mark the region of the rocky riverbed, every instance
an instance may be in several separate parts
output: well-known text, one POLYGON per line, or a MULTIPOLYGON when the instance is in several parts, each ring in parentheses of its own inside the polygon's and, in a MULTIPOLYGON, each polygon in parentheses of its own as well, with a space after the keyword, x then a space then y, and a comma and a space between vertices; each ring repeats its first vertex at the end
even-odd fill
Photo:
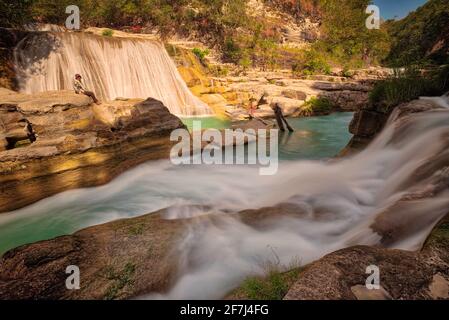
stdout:
POLYGON ((176 117, 172 115, 162 103, 154 99, 123 99, 94 105, 88 97, 68 91, 48 92, 32 95, 21 94, 5 89, 0 89, 0 212, 10 211, 27 205, 54 194, 71 189, 105 184, 122 172, 145 161, 159 159, 168 157, 172 144, 169 138, 171 132, 175 129, 184 127, 183 123, 176 117))
POLYGON ((258 109, 254 111, 254 116, 261 118, 270 118, 275 117, 269 103, 279 103, 285 115, 295 117, 314 115, 314 113, 307 110, 307 102, 314 98, 329 100, 330 109, 324 112, 345 111, 358 111, 368 104, 370 92, 376 81, 385 78, 392 71, 388 69, 376 68, 355 71, 351 78, 340 76, 338 69, 333 75, 323 76, 312 76, 301 79, 296 78, 287 70, 274 72, 253 70, 239 76, 230 76, 214 77, 207 74, 207 70, 192 58, 187 51, 181 58, 175 59, 178 63, 178 70, 192 92, 205 102, 218 114, 236 121, 248 119, 248 107, 250 99, 255 99, 256 103, 265 93, 265 102, 259 105, 258 109))
MULTIPOLYGON (((88 228, 70 235, 19 247, 4 254, 0 262, 0 298, 7 299, 126 299, 149 294, 166 292, 179 280, 182 254, 182 242, 188 232, 197 226, 202 230, 206 228, 225 228, 234 221, 248 230, 268 230, 273 223, 282 219, 303 217, 315 221, 325 220, 331 213, 322 208, 317 210, 311 218, 307 208, 286 202, 270 207, 242 211, 230 217, 210 215, 181 219, 168 219, 166 210, 135 218, 116 221, 88 228), (65 289, 66 265, 79 265, 83 278, 81 290, 70 291, 65 289)), ((347 248, 330 254, 304 267, 286 295, 285 299, 403 299, 430 299, 447 298, 449 273, 447 252, 448 248, 447 220, 441 210, 448 185, 447 135, 444 137, 443 151, 434 150, 427 158, 423 158, 417 170, 400 186, 405 192, 386 208, 377 213, 368 226, 378 237, 377 246, 350 246, 366 242, 361 235, 355 234, 347 240, 347 248), (431 235, 422 246, 418 246, 415 251, 396 250, 388 248, 426 229, 431 235), (375 264, 382 269, 381 279, 382 291, 365 291, 364 286, 366 277, 365 266, 375 264), (435 203, 434 207, 425 216, 419 213, 428 203, 435 203), (407 219, 398 212, 408 212, 407 219), (435 221, 442 221, 435 229, 435 221)), ((443 111, 430 101, 419 100, 399 107, 396 112, 396 134, 410 130, 414 114, 433 115, 443 111)))

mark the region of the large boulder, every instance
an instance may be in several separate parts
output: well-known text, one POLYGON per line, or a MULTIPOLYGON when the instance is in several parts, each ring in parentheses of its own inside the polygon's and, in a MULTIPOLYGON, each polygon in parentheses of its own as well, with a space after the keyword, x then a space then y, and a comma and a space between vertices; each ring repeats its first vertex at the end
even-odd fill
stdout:
POLYGON ((361 82, 329 82, 319 81, 312 84, 315 89, 326 91, 358 91, 367 92, 371 91, 372 87, 371 85, 361 82))
POLYGON ((285 296, 284 300, 338 300, 342 299, 349 300, 380 300, 395 299, 400 300, 449 299, 449 252, 449 235, 447 231, 449 227, 449 214, 431 233, 421 250, 415 252, 377 247, 360 246, 352 247, 334 252, 307 266, 304 271, 300 273, 297 280, 285 296), (368 290, 365 284, 368 277, 367 266, 376 265, 380 271, 380 288, 376 290, 368 290))
MULTIPOLYGON (((235 216, 225 217, 218 215, 208 215, 183 219, 166 219, 170 216, 169 209, 135 218, 119 220, 81 230, 72 235, 66 236, 22 246, 7 252, 0 258, 0 299, 127 299, 153 293, 162 293, 169 289, 179 274, 177 267, 180 263, 179 243, 184 238, 187 231, 196 226, 202 226, 206 223, 221 227, 236 218, 252 227, 261 228, 271 219, 287 214, 299 214, 297 206, 294 213, 286 207, 281 205, 276 207, 244 211, 235 216), (67 290, 65 283, 67 278, 66 268, 73 265, 80 267, 80 290, 67 290)), ((251 127, 261 127, 260 123, 253 123, 251 127)))
POLYGON ((89 98, 83 95, 77 95, 69 91, 40 93, 35 95, 27 95, 1 90, 0 98, 0 212, 10 211, 25 206, 41 199, 69 189, 93 186, 106 183, 128 168, 152 159, 168 158, 172 144, 169 137, 172 130, 185 127, 177 117, 172 115, 160 101, 150 98, 146 100, 118 100, 93 107, 89 98))
MULTIPOLYGON (((345 148, 340 155, 348 155, 353 154, 361 150, 365 147, 381 132, 388 120, 391 114, 391 110, 384 110, 372 105, 368 105, 355 113, 349 127, 349 130, 354 136, 345 148)), ((396 107, 394 112, 396 112, 395 117, 403 117, 409 114, 428 111, 436 108, 435 104, 429 100, 422 99, 418 100, 414 100, 410 102, 402 104, 396 107)))
POLYGON ((3 255, 0 261, 0 299, 120 299, 133 297, 150 292, 160 292, 167 289, 176 273, 176 254, 172 250, 184 227, 179 221, 162 219, 159 213, 132 219, 118 221, 85 229, 70 236, 59 237, 55 239, 17 248, 3 255), (67 290, 66 285, 66 268, 72 265, 78 266, 80 270, 80 290, 67 290))
POLYGON ((384 125, 387 119, 387 115, 382 113, 377 112, 368 110, 362 110, 356 113, 353 118, 350 124, 349 129, 350 133, 357 136, 370 138, 380 132, 384 125))
POLYGON ((304 92, 299 90, 291 89, 287 89, 281 92, 282 96, 284 96, 284 97, 296 100, 300 100, 305 101, 307 98, 307 94, 304 92))

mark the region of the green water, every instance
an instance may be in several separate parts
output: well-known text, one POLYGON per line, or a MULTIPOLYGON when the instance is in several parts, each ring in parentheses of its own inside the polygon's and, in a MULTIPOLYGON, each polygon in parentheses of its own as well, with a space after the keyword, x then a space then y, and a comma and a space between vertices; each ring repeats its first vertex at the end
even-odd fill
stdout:
MULTIPOLYGON (((251 169, 221 166, 217 168, 210 166, 173 166, 166 160, 147 163, 125 173, 107 185, 94 188, 68 191, 43 200, 35 204, 12 213, 0 214, 0 254, 17 246, 71 233, 86 227, 118 219, 133 217, 185 202, 202 203, 233 202, 232 195, 236 192, 244 195, 249 189, 242 187, 253 178, 248 173, 251 169)), ((284 133, 279 135, 279 157, 286 162, 315 159, 325 159, 335 156, 347 143, 351 137, 348 131, 348 126, 352 117, 352 113, 338 113, 327 116, 288 120, 295 129, 294 133, 284 133)), ((230 126, 229 122, 213 118, 190 119, 184 120, 188 127, 195 120, 201 120, 203 128, 226 128, 230 126)))
POLYGON ((201 118, 183 118, 182 121, 187 127, 190 131, 192 130, 193 126, 193 121, 201 121, 201 128, 204 129, 209 129, 213 128, 218 129, 225 129, 230 127, 232 123, 228 120, 218 118, 214 117, 203 117, 201 118))
MULTIPOLYGON (((300 159, 315 160, 332 157, 338 154, 348 142, 352 136, 349 132, 348 127, 354 113, 347 113, 335 113, 326 116, 303 118, 289 118, 288 122, 296 130, 293 133, 285 132, 279 132, 279 158, 282 160, 296 160, 300 159)), ((232 122, 213 117, 206 118, 187 118, 182 120, 191 131, 193 126, 193 121, 200 121, 202 129, 216 128, 217 129, 225 129, 231 127, 232 122)))

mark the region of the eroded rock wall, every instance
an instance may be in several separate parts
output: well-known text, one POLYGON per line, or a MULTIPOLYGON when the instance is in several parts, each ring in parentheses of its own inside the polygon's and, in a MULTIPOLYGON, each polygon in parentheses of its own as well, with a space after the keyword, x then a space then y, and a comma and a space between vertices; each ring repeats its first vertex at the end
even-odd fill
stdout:
POLYGON ((94 186, 106 183, 125 170, 149 160, 168 158, 171 145, 169 137, 172 130, 185 127, 177 117, 172 115, 160 101, 150 98, 146 100, 117 100, 93 106, 89 97, 68 91, 47 92, 35 95, 25 95, 3 89, 0 93, 0 212, 10 211, 27 205, 54 194, 70 189, 94 186))

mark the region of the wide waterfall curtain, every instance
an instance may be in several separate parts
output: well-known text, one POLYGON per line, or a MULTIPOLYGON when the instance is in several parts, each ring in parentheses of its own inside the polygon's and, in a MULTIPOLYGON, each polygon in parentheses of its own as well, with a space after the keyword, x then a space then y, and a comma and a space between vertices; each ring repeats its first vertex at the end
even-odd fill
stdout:
POLYGON ((21 90, 26 93, 33 93, 52 90, 72 89, 73 76, 78 73, 83 75, 87 89, 94 91, 103 100, 112 100, 116 98, 143 98, 152 97, 162 101, 169 109, 171 113, 185 116, 206 115, 213 114, 209 107, 192 94, 178 72, 176 67, 162 44, 156 41, 143 40, 139 39, 110 38, 81 33, 57 33, 52 32, 33 34, 23 40, 15 50, 15 58, 21 90))

